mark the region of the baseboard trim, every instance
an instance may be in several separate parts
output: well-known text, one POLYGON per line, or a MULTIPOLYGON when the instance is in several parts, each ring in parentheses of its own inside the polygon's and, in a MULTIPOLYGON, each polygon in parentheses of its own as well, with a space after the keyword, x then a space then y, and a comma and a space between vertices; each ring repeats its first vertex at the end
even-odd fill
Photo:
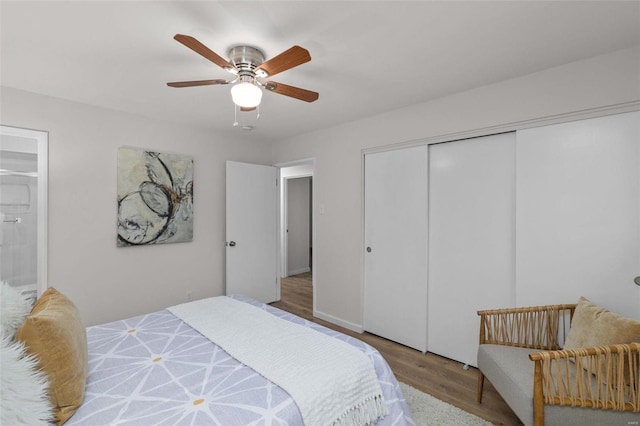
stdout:
POLYGON ((341 319, 332 315, 324 313, 320 311, 314 310, 313 315, 318 318, 331 323, 338 326, 345 328, 358 333, 363 333, 364 330, 362 325, 355 324, 341 319))
POLYGON ((311 271, 309 267, 304 267, 306 268, 302 268, 290 271, 287 272, 287 276, 297 275, 299 274, 306 273, 311 271))

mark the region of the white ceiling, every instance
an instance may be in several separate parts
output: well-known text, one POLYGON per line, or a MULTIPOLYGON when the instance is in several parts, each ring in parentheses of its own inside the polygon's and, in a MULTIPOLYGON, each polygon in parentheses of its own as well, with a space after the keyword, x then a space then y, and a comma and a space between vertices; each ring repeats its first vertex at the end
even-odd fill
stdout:
POLYGON ((221 132, 241 132, 261 140, 276 140, 399 108, 567 63, 640 44, 640 1, 412 1, 261 1, 5 1, 0 2, 1 85, 187 125, 206 127, 221 132), (191 35, 225 58, 228 48, 239 43, 257 46, 270 58, 296 44, 309 49, 312 61, 274 76, 275 81, 319 92, 319 100, 311 104, 273 93, 265 93, 258 120, 253 113, 241 113, 239 122, 256 126, 251 133, 233 128, 234 112, 228 86, 208 86, 176 89, 165 86, 170 81, 228 78, 229 74, 174 40, 175 33, 191 35))

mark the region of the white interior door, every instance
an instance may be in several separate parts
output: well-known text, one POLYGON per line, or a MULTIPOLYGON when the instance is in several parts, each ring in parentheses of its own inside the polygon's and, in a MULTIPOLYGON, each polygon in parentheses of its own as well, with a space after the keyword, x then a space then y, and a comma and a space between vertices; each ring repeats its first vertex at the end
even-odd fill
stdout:
POLYGON ((634 284, 633 278, 640 275, 640 111, 524 130, 517 133, 517 240, 516 265, 517 277, 516 300, 519 305, 536 305, 552 303, 575 303, 581 295, 620 314, 640 319, 640 287, 634 284))
POLYGON ((277 271, 277 202, 278 198, 277 191, 278 172, 276 167, 227 161, 226 176, 226 294, 241 294, 269 304, 279 299, 279 281, 277 271))
POLYGON ((432 145, 429 152, 429 241, 428 350, 475 367, 478 342, 478 310, 508 307, 514 304, 514 239, 515 176, 514 165, 515 133, 509 133, 432 145))
POLYGON ((426 352, 427 300, 428 151, 427 145, 365 155, 364 264, 364 326, 365 330, 422 351, 426 352))

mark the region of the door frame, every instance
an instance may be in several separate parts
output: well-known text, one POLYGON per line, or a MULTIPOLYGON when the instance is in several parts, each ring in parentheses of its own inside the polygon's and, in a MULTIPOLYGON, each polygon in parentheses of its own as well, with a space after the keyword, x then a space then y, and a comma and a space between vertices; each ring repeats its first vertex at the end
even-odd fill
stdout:
POLYGON ((279 241, 280 269, 280 277, 286 277, 287 271, 287 249, 286 226, 287 203, 286 192, 286 180, 296 178, 307 177, 311 177, 311 204, 311 229, 312 239, 311 244, 313 249, 311 255, 311 269, 313 292, 313 310, 314 316, 316 309, 316 272, 318 268, 316 266, 316 256, 317 252, 316 239, 316 215, 314 211, 316 204, 316 179, 314 179, 316 160, 315 158, 307 158, 296 160, 275 164, 280 170, 279 176, 280 182, 280 201, 279 205, 280 215, 279 221, 280 227, 279 241), (283 175, 282 169, 296 166, 310 166, 310 168, 301 168, 301 171, 283 175))
POLYGON ((48 276, 48 132, 39 130, 35 130, 2 125, 0 127, 0 135, 12 136, 35 140, 37 147, 37 177, 38 181, 37 192, 37 201, 38 205, 37 218, 37 279, 36 288, 38 296, 44 292, 48 286, 47 278, 48 276))

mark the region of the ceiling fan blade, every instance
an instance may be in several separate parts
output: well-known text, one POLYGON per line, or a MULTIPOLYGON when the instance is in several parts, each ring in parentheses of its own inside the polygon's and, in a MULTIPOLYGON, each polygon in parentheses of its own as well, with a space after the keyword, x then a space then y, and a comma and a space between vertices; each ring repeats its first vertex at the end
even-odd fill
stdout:
POLYGON ((311 57, 308 51, 301 47, 296 45, 276 56, 266 61, 256 68, 255 73, 262 77, 272 76, 289 69, 310 61, 311 57), (260 70, 267 74, 265 75, 261 75, 260 70))
POLYGON ((212 80, 186 81, 180 82, 171 82, 167 83, 168 86, 177 88, 210 85, 227 84, 231 81, 220 79, 214 79, 212 80))
POLYGON ((265 89, 276 93, 291 97, 308 102, 313 102, 319 98, 319 94, 315 92, 304 89, 275 82, 269 81, 264 84, 265 89))
POLYGON ((240 107, 240 111, 243 112, 247 112, 256 110, 256 107, 240 107))
POLYGON ((230 72, 236 73, 237 69, 233 65, 210 49, 192 36, 180 34, 175 34, 174 39, 212 62, 222 68, 230 72))

